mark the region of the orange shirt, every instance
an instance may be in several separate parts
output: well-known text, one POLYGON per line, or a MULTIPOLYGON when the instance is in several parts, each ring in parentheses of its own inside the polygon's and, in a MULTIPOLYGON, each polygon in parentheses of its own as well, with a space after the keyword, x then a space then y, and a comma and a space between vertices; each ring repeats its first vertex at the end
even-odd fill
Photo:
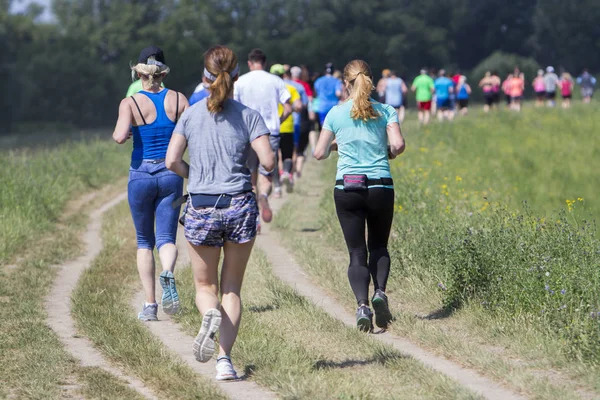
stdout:
POLYGON ((524 83, 523 79, 517 77, 513 77, 511 80, 510 85, 510 96, 513 97, 520 97, 523 95, 524 87, 524 83))

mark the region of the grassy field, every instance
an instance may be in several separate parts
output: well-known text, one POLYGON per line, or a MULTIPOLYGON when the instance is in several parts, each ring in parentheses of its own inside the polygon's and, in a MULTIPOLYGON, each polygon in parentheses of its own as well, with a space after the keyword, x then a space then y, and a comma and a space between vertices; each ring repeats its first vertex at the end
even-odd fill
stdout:
MULTIPOLYGON (((393 163, 397 205, 390 246, 393 262, 393 270, 388 288, 397 320, 394 330, 445 356, 458 360, 537 398, 571 398, 600 391, 597 367, 600 341, 598 313, 600 306, 598 258, 600 246, 592 220, 598 212, 593 190, 599 176, 591 166, 599 147, 592 136, 597 110, 578 108, 567 112, 529 109, 523 114, 478 115, 450 124, 435 124, 422 129, 410 124, 405 125, 408 152, 393 163), (528 165, 527 173, 520 173, 516 165, 528 165), (572 149, 568 157, 564 147, 572 149), (556 159, 566 159, 568 166, 556 159)), ((332 200, 331 185, 335 172, 335 159, 309 176, 275 222, 291 250, 318 282, 328 281, 326 288, 351 307, 354 303, 346 278, 347 256, 332 200), (310 195, 315 192, 326 191, 322 201, 310 195)))
MULTIPOLYGON (((1 304, 0 345, 2 380, 0 391, 0 398, 53 399, 84 395, 88 398, 102 398, 102 392, 136 399, 136 394, 118 379, 96 368, 81 368, 63 348, 58 338, 46 325, 43 301, 55 274, 51 267, 79 255, 81 242, 79 238, 87 221, 87 213, 106 199, 101 195, 84 203, 70 202, 68 212, 63 212, 70 199, 79 198, 83 193, 111 182, 121 182, 127 172, 127 154, 111 142, 84 141, 78 144, 65 144, 46 150, 22 149, 9 151, 3 145, 1 153, 5 161, 5 167, 0 177, 0 268, 1 304)), ((107 195, 111 193, 110 188, 106 188, 107 195)))

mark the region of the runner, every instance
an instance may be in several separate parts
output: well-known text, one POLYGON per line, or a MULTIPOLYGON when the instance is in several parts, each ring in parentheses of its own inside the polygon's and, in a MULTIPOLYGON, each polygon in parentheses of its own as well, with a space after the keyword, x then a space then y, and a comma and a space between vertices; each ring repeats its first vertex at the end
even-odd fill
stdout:
POLYGON ((494 85, 494 81, 492 78, 491 72, 487 71, 484 77, 480 81, 478 86, 482 88, 484 97, 484 112, 489 112, 494 103, 494 90, 493 92, 494 85))
POLYGON ((547 105, 549 107, 554 107, 555 105, 556 91, 557 87, 560 83, 558 76, 556 75, 552 66, 548 66, 546 70, 547 73, 545 74, 544 78, 547 100, 548 98, 547 105))
POLYGON ((332 62, 325 65, 325 75, 317 79, 314 84, 314 88, 319 102, 319 106, 318 116, 321 127, 322 126, 326 116, 333 106, 337 105, 342 94, 343 87, 341 81, 333 76, 334 68, 332 62))
MULTIPOLYGON (((286 72, 284 66, 280 64, 274 64, 270 70, 271 73, 283 79, 287 89, 291 96, 290 101, 292 105, 293 113, 281 122, 280 131, 280 146, 282 165, 281 173, 278 168, 275 172, 275 176, 279 175, 283 184, 285 184, 287 193, 292 193, 294 182, 293 179, 293 160, 294 144, 295 118, 298 118, 299 123, 299 113, 302 109, 302 99, 298 90, 301 90, 305 94, 302 85, 299 85, 292 81, 289 72, 286 72), (298 85, 298 89, 295 87, 298 85), (294 114, 298 115, 295 117, 294 114)), ((281 188, 278 184, 274 189, 274 196, 277 198, 281 197, 281 188)), ((280 115, 283 113, 283 106, 280 104, 278 108, 280 115)), ((279 183, 279 180, 275 182, 279 183)))
MULTIPOLYGON (((253 49, 248 56, 248 65, 250 72, 241 76, 235 84, 234 91, 235 100, 256 111, 261 115, 270 131, 270 141, 273 151, 277 158, 280 142, 280 124, 292 113, 292 108, 289 102, 291 96, 282 79, 265 71, 266 61, 266 54, 260 49, 253 49), (278 104, 283 104, 284 111, 281 116, 278 111, 278 104)), ((277 175, 267 171, 260 166, 255 155, 251 154, 249 158, 249 167, 253 174, 253 183, 257 189, 259 204, 263 221, 269 223, 272 219, 272 212, 267 198, 271 194, 273 177, 277 175)), ((260 219, 256 223, 260 225, 260 219)))
POLYGON ((583 103, 590 103, 592 96, 593 96, 594 88, 596 84, 596 78, 589 73, 587 69, 584 69, 582 75, 576 79, 581 88, 581 94, 583 103))
POLYGON ((497 72, 492 70, 491 74, 492 90, 493 96, 492 107, 494 108, 498 107, 498 106, 500 102, 500 93, 502 82, 501 78, 499 77, 497 72))
POLYGON ((541 68, 537 72, 537 77, 533 80, 532 85, 536 95, 536 100, 535 107, 543 107, 546 96, 544 76, 544 72, 541 68))
POLYGON ((458 84, 456 89, 457 91, 457 96, 459 111, 462 116, 467 115, 468 111, 468 105, 471 92, 471 87, 466 81, 466 76, 462 75, 458 80, 458 84))
POLYGON ((505 80, 502 84, 502 90, 505 96, 505 99, 507 107, 511 107, 511 85, 513 77, 514 77, 513 74, 508 74, 506 79, 505 80))
POLYGON ((395 71, 390 71, 389 76, 385 81, 385 103, 394 107, 397 111, 400 123, 404 122, 405 110, 403 103, 403 100, 406 95, 407 87, 405 83, 402 79, 398 77, 395 71))
POLYGON ((454 92, 454 84, 451 79, 447 78, 445 70, 441 69, 438 74, 439 76, 435 82, 435 91, 437 98, 438 120, 442 122, 445 118, 450 121, 453 119, 454 115, 452 108, 452 101, 451 97, 454 92))
POLYGON ((314 154, 318 160, 327 158, 332 148, 339 148, 339 156, 334 197, 337 213, 349 251, 350 258, 348 277, 358 304, 356 315, 357 328, 368 333, 373 329, 373 314, 369 306, 369 287, 372 278, 374 286, 374 294, 371 300, 375 313, 376 324, 383 329, 387 328, 392 320, 385 291, 390 269, 390 258, 387 247, 393 217, 394 203, 394 192, 388 157, 393 159, 404 151, 404 143, 396 112, 393 107, 376 102, 370 98, 373 85, 371 72, 367 63, 361 60, 353 60, 344 69, 344 82, 350 93, 349 100, 335 107, 327 117, 314 154), (368 231, 368 245, 365 240, 365 224, 368 231), (337 143, 332 145, 334 137, 337 143))
POLYGON ((420 124, 428 124, 430 120, 432 100, 432 95, 434 91, 434 81, 427 73, 426 69, 421 69, 420 75, 415 78, 411 87, 411 89, 416 95, 416 99, 418 107, 418 119, 420 124))
POLYGON ((561 95, 563 99, 561 106, 566 109, 570 107, 570 103, 572 96, 572 91, 574 86, 574 82, 572 76, 567 72, 563 72, 561 76, 560 84, 561 90, 561 95))
POLYGON ((524 91, 524 77, 522 73, 513 76, 510 82, 510 93, 511 99, 510 108, 515 111, 520 112, 521 108, 521 101, 524 91))
MULTIPOLYGON (((216 380, 233 380, 238 378, 229 356, 237 336, 242 312, 240 295, 243 278, 257 231, 256 219, 259 213, 249 170, 245 167, 252 148, 265 171, 273 170, 276 161, 269 140, 270 131, 259 113, 233 100, 234 82, 238 75, 239 68, 235 54, 227 47, 217 46, 208 50, 204 56, 204 82, 209 85, 210 96, 197 103, 184 114, 176 127, 167 154, 167 164, 171 170, 188 180, 189 195, 182 220, 188 242, 196 292, 196 305, 203 317, 202 325, 193 344, 193 351, 196 359, 201 362, 209 362, 216 350, 214 335, 219 332, 219 347, 216 368, 216 380), (224 255, 220 276, 218 275, 221 247, 224 255), (189 166, 182 158, 187 147, 189 154, 189 166), (222 295, 219 303, 219 287, 222 295)), ((262 76, 264 83, 269 81, 262 76)))
POLYGON ((128 199, 137 237, 137 267, 145 294, 145 302, 138 318, 144 321, 156 321, 158 307, 155 297, 155 267, 153 248, 157 248, 163 271, 160 275, 159 281, 163 289, 162 303, 163 311, 167 314, 175 314, 179 308, 179 298, 176 288, 173 272, 177 258, 176 237, 179 208, 174 209, 170 204, 182 195, 183 179, 166 169, 165 162, 167 148, 178 118, 188 106, 187 99, 183 94, 160 87, 163 79, 169 72, 162 50, 157 47, 148 47, 141 51, 137 64, 132 68, 138 75, 142 84, 142 91, 122 100, 119 109, 119 115, 112 138, 119 144, 125 143, 129 137, 133 137, 133 149, 129 172, 128 199))
POLYGON ((390 76, 391 70, 389 69, 385 69, 383 70, 382 71, 382 76, 380 80, 378 82, 376 88, 377 93, 379 102, 384 103, 386 102, 385 95, 386 97, 386 82, 387 80, 390 76))
POLYGON ((296 177, 301 178, 305 158, 305 152, 308 145, 311 128, 309 106, 313 99, 313 93, 309 84, 301 79, 302 73, 302 69, 296 66, 291 68, 291 76, 293 81, 303 86, 306 97, 306 102, 303 101, 303 108, 300 114, 300 122, 298 128, 295 132, 298 132, 298 136, 295 141, 295 152, 296 156, 295 167, 296 177))

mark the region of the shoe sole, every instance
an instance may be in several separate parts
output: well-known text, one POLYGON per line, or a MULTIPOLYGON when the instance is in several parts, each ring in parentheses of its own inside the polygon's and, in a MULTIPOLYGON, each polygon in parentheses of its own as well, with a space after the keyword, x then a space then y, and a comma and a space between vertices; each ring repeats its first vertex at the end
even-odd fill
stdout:
POLYGON ((369 333, 372 329, 372 324, 370 319, 366 317, 362 317, 357 320, 357 326, 360 331, 369 333))
POLYGON ((175 279, 172 273, 166 274, 163 272, 160 276, 159 281, 163 290, 162 301, 161 300, 163 312, 168 315, 174 315, 179 311, 180 307, 180 303, 178 293, 176 287, 175 279))
POLYGON ((197 361, 204 363, 209 361, 214 354, 216 348, 214 338, 219 328, 221 321, 221 312, 215 309, 212 309, 207 311, 203 318, 200 330, 193 343, 193 353, 197 361))
POLYGON ((375 321, 377 326, 383 329, 388 328, 393 318, 388 306, 386 304, 385 300, 381 298, 372 298, 372 304, 375 314, 375 321))
POLYGON ((153 315, 151 316, 145 315, 141 313, 138 313, 138 319, 141 321, 147 322, 158 321, 158 320, 157 316, 153 315))
POLYGON ((272 211, 268 202, 268 199, 261 195, 259 198, 259 203, 261 211, 261 216, 264 222, 269 224, 272 220, 273 215, 272 211))

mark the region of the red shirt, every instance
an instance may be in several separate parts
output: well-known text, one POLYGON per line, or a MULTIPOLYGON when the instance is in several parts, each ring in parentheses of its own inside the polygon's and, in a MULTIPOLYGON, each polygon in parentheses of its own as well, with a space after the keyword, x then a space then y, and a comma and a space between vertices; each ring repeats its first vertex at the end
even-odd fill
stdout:
POLYGON ((452 77, 452 81, 454 82, 455 86, 458 85, 461 75, 459 74, 457 74, 452 77))
POLYGON ((294 79, 293 81, 298 83, 302 85, 304 88, 308 97, 313 97, 313 92, 309 84, 303 81, 298 79, 294 79))

